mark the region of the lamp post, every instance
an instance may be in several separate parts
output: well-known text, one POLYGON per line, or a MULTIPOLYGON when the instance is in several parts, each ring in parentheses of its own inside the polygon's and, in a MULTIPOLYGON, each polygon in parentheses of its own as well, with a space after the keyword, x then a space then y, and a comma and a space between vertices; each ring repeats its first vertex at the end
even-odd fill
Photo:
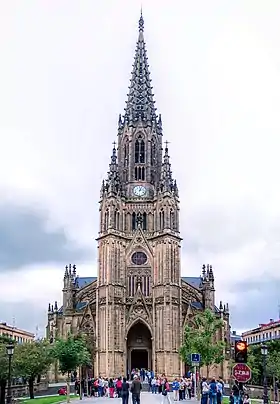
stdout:
POLYGON ((262 345, 261 348, 261 352, 263 359, 263 402, 264 404, 268 404, 268 395, 267 376, 267 359, 268 349, 266 345, 262 345))
POLYGON ((10 343, 6 348, 8 357, 8 383, 7 396, 6 400, 7 404, 11 404, 12 400, 11 387, 11 365, 12 359, 14 352, 14 345, 10 343))

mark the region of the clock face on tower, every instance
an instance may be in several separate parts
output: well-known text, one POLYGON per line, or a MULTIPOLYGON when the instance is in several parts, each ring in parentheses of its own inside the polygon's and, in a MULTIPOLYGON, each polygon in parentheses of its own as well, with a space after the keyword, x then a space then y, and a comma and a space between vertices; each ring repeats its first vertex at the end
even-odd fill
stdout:
POLYGON ((136 186, 133 189, 134 196, 135 195, 139 197, 142 197, 146 195, 146 188, 144 186, 140 185, 136 186))

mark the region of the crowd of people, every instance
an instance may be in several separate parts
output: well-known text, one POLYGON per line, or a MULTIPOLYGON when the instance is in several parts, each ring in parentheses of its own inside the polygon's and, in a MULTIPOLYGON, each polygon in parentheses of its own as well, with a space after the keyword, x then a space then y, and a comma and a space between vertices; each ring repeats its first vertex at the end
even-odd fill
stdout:
MULTIPOLYGON (((209 380, 202 378, 201 384, 200 389, 201 387, 201 404, 222 404, 224 395, 224 383, 222 379, 218 378, 217 380, 213 378, 209 380)), ((231 390, 231 393, 229 399, 229 404, 250 404, 250 399, 248 394, 246 393, 244 385, 239 383, 235 382, 231 390)))
MULTIPOLYGON (((128 404, 130 392, 133 404, 140 404, 140 394, 142 390, 142 383, 148 384, 148 391, 152 394, 161 394, 163 403, 167 400, 170 404, 172 395, 174 401, 192 400, 190 399, 195 396, 195 385, 194 374, 190 373, 181 378, 176 378, 169 382, 164 374, 156 377, 152 371, 134 369, 128 376, 128 378, 123 378, 119 377, 115 379, 111 378, 106 378, 100 377, 88 380, 88 386, 84 380, 75 382, 75 389, 77 394, 80 394, 80 389, 82 389, 82 393, 91 396, 97 397, 122 398, 122 404, 128 404)), ((224 395, 224 383, 221 377, 217 379, 210 379, 202 378, 198 386, 201 393, 201 404, 222 404, 224 395)), ((230 404, 250 404, 250 400, 248 395, 240 391, 238 384, 234 384, 230 397, 230 404)))
POLYGON ((189 400, 194 394, 194 383, 193 376, 191 373, 182 378, 176 378, 171 382, 169 383, 165 375, 155 376, 153 371, 142 369, 134 369, 129 373, 128 378, 105 378, 101 377, 90 379, 88 381, 88 386, 84 379, 80 381, 76 379, 75 386, 75 390, 78 395, 81 389, 82 394, 97 397, 122 398, 123 404, 127 404, 129 395, 131 392, 133 404, 138 404, 140 399, 140 394, 142 390, 142 383, 147 384, 147 390, 152 394, 158 394, 162 395, 162 401, 165 401, 165 396, 167 401, 170 401, 170 397, 169 393, 173 390, 174 401, 189 400))

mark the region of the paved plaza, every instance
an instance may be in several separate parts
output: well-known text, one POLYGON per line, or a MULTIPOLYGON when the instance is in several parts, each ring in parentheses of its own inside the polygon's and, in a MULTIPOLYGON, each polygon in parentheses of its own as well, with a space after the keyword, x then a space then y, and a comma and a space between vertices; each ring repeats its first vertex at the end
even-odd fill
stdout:
MULTIPOLYGON (((96 398, 92 397, 90 398, 84 398, 80 401, 81 400, 71 400, 71 403, 76 404, 80 404, 82 400, 85 404, 107 403, 111 402, 113 404, 121 404, 123 400, 116 398, 113 399, 104 397, 100 398, 96 398)), ((148 392, 145 392, 141 393, 141 404, 153 404, 158 403, 160 404, 162 401, 162 395, 149 393, 148 392)), ((179 403, 194 404, 198 404, 198 401, 194 399, 190 400, 189 400, 181 402, 179 403)), ((174 402, 173 399, 173 394, 170 394, 170 398, 172 403, 174 402)), ((168 401, 165 397, 164 402, 164 404, 168 404, 168 401)), ((131 396, 130 394, 129 403, 130 404, 132 404, 131 396)))

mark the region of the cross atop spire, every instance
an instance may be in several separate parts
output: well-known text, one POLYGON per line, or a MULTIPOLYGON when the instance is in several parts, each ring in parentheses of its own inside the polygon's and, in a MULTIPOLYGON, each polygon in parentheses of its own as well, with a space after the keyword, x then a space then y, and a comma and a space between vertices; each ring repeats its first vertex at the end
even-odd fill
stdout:
POLYGON ((168 145, 170 142, 166 140, 165 143, 165 150, 168 149, 168 145))

